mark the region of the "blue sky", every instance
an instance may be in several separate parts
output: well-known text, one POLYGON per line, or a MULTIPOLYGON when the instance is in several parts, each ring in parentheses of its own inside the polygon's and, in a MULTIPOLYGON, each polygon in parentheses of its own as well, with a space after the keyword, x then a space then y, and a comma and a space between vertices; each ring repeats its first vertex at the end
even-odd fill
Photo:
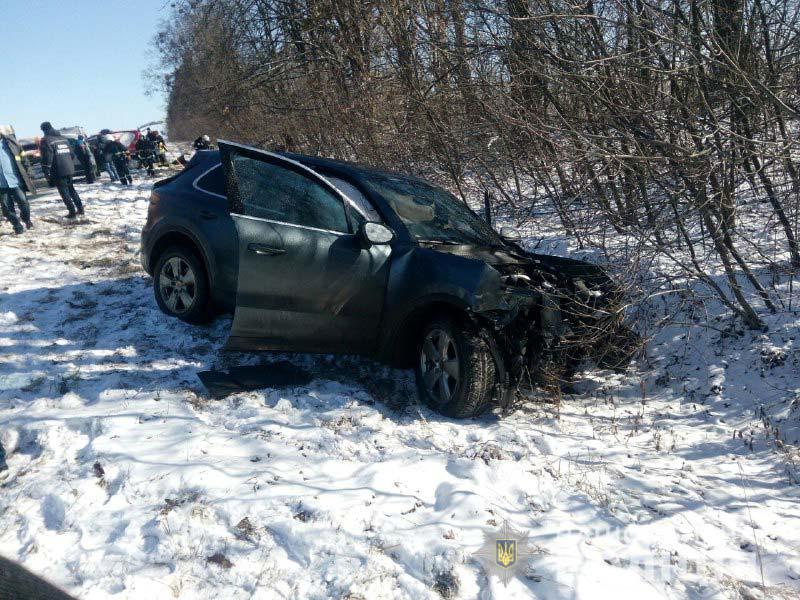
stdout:
POLYGON ((165 103, 161 95, 147 97, 142 73, 154 60, 151 41, 159 23, 169 17, 169 0, 0 0, 0 124, 12 124, 20 138, 39 135, 39 123, 49 119, 55 127, 82 125, 92 134, 105 127, 116 129, 134 128, 146 122, 164 119, 165 103))

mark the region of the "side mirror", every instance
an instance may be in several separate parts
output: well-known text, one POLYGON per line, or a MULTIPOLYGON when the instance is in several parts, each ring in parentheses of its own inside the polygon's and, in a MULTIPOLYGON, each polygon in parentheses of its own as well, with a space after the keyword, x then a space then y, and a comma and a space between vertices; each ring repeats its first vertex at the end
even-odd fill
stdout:
POLYGON ((505 240, 511 242, 518 242, 522 239, 521 235, 517 229, 507 226, 505 226, 500 229, 499 235, 505 240))
POLYGON ((375 222, 365 222, 360 228, 359 233, 361 238, 368 245, 384 245, 389 243, 394 239, 394 235, 393 231, 381 223, 375 222))

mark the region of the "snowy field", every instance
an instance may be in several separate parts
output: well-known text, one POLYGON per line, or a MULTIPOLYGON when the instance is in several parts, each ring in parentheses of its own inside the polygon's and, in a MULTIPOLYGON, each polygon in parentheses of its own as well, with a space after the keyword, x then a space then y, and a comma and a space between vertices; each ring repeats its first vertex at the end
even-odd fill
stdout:
POLYGON ((797 598, 800 593, 800 315, 787 310, 766 318, 771 330, 763 334, 737 330, 712 314, 687 315, 688 326, 667 327, 650 344, 647 357, 624 374, 590 371, 580 375, 572 393, 559 398, 534 397, 510 415, 455 422, 416 404, 412 375, 353 357, 242 355, 221 352, 231 320, 223 316, 208 327, 193 327, 165 317, 154 303, 150 280, 139 267, 139 233, 147 208, 150 184, 137 180, 131 189, 107 183, 77 187, 86 200, 86 217, 74 226, 60 219, 66 210, 53 192, 32 200, 34 230, 16 238, 5 222, 0 228, 0 425, 10 467, 0 483, 0 555, 16 560, 82 599, 117 598, 490 598, 797 598), (210 399, 195 376, 198 370, 287 359, 314 372, 314 381, 303 387, 236 394, 220 401, 210 399), (526 576, 508 584, 486 577, 473 556, 484 536, 505 522, 530 535, 532 553, 526 576))

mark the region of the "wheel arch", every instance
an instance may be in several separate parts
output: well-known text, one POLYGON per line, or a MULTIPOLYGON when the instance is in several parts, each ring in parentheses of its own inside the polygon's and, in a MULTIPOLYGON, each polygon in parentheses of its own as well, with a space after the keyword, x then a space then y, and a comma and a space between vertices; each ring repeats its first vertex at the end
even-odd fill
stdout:
POLYGON ((213 271, 207 254, 204 250, 201 243, 193 236, 189 232, 181 230, 169 230, 160 235, 152 247, 149 254, 149 272, 154 274, 155 267, 162 253, 172 246, 181 246, 191 251, 198 256, 202 263, 205 270, 205 276, 211 290, 214 282, 213 271))
POLYGON ((416 360, 416 347, 423 328, 435 317, 442 316, 455 319, 459 321, 464 321, 471 318, 469 307, 462 299, 450 296, 435 296, 418 301, 414 306, 398 319, 390 335, 384 339, 384 353, 392 364, 404 367, 411 367, 416 360))

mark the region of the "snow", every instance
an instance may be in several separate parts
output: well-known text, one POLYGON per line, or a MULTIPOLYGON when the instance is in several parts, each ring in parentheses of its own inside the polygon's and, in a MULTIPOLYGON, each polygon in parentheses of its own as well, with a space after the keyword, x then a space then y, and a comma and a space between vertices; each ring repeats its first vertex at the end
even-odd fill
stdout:
POLYGON ((139 230, 145 219, 150 184, 139 179, 131 189, 109 183, 76 186, 86 201, 87 217, 75 225, 63 222, 64 207, 52 191, 32 201, 35 229, 18 238, 0 226, 0 430, 9 468, 0 482, 0 552, 82 598, 468 598, 489 596, 555 598, 793 598, 800 592, 800 493, 798 468, 800 429, 800 314, 788 310, 765 317, 771 329, 764 334, 729 327, 722 312, 658 330, 644 359, 623 374, 586 370, 560 399, 535 395, 510 414, 454 422, 418 405, 411 374, 355 357, 232 354, 222 352, 231 318, 221 317, 205 328, 166 318, 155 305, 150 281, 138 264, 139 230), (197 380, 197 371, 286 359, 315 373, 308 386, 236 394, 212 401, 197 380), (512 579, 507 589, 495 578, 487 579, 472 555, 482 544, 484 531, 499 528, 504 520, 530 535, 533 554, 525 577, 512 579))

